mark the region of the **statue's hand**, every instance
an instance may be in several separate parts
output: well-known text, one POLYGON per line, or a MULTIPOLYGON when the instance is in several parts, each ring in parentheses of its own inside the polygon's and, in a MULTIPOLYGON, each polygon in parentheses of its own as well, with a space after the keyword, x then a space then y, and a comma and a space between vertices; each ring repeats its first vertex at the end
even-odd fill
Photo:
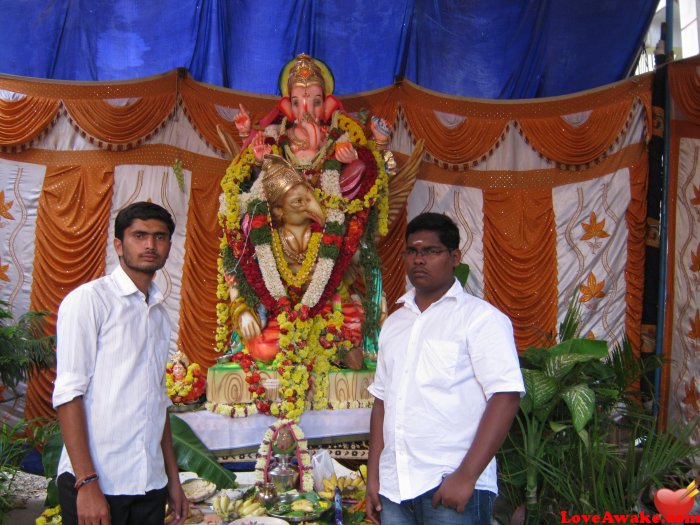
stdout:
POLYGON ((265 143, 265 136, 261 133, 257 133, 254 137, 251 143, 253 149, 253 153, 257 163, 261 164, 265 155, 271 153, 272 149, 270 145, 265 143))
POLYGON ((238 321, 239 327, 239 333, 245 341, 261 334, 261 328, 259 324, 251 312, 248 311, 241 313, 238 321))
POLYGON ((240 112, 234 117, 234 123, 241 137, 246 137, 249 135, 251 127, 251 119, 250 115, 241 103, 239 107, 240 112))
POLYGON ((335 146, 335 159, 342 163, 347 164, 352 162, 358 158, 358 154, 351 142, 338 142, 335 146))
POLYGON ((372 116, 370 122, 370 128, 372 132, 375 141, 379 144, 385 145, 390 141, 393 131, 385 119, 380 118, 376 116, 372 116))

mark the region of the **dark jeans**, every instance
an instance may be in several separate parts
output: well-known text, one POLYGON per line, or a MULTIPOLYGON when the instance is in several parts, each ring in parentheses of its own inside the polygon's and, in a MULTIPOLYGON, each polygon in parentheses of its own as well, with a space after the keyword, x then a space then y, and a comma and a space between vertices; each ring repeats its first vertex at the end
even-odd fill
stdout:
POLYGON ((439 505, 437 509, 432 508, 432 498, 439 487, 435 488, 411 500, 404 500, 399 504, 395 503, 380 495, 382 509, 380 515, 382 525, 490 525, 492 512, 496 494, 485 490, 474 490, 473 494, 463 513, 459 513, 455 510, 439 505))
MULTIPOLYGON (((105 495, 106 499, 110 508, 111 525, 163 525, 165 517, 165 508, 167 500, 167 487, 150 491, 142 495, 121 495, 117 496, 105 495)), ((57 485, 63 525, 77 525, 78 521, 76 501, 77 501, 77 492, 74 487, 75 483, 75 476, 65 471, 57 478, 57 485)))

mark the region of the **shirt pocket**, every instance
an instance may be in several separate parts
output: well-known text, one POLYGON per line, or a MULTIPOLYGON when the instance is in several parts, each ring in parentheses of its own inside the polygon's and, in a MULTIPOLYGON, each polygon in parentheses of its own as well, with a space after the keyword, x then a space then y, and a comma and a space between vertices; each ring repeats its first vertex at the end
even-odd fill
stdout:
POLYGON ((416 376, 417 382, 422 385, 430 386, 448 390, 454 382, 459 353, 460 344, 453 341, 433 339, 424 340, 417 363, 416 376))

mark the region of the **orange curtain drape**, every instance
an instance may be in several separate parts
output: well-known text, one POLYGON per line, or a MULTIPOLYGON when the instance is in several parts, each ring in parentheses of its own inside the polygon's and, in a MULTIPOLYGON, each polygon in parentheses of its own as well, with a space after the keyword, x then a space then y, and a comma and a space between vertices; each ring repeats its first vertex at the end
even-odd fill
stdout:
POLYGON ((563 117, 537 118, 520 118, 518 122, 527 140, 531 146, 545 157, 560 164, 583 165, 597 160, 614 145, 621 135, 630 114, 634 100, 630 99, 624 99, 616 103, 593 109, 590 114, 580 126, 575 126, 567 122, 563 117))
POLYGON ((671 92, 674 104, 680 109, 687 120, 696 123, 700 121, 700 77, 698 74, 698 66, 697 61, 691 61, 684 63, 675 63, 668 69, 669 80, 668 84, 671 88, 671 92))
MULTIPOLYGON (((66 294, 81 284, 104 275, 106 241, 105 232, 107 231, 111 205, 111 190, 113 183, 113 170, 111 166, 55 166, 48 169, 39 202, 36 230, 36 242, 31 300, 31 309, 51 312, 47 326, 49 333, 55 333, 55 313, 66 294)), ((54 413, 51 403, 54 371, 47 371, 32 377, 28 383, 26 413, 28 419, 51 417, 54 413)))
POLYGON ((382 262, 382 287, 387 300, 387 304, 390 312, 398 299, 405 291, 406 286, 405 275, 405 267, 403 259, 400 254, 404 247, 404 240, 405 230, 407 223, 405 207, 403 212, 399 214, 391 225, 388 234, 384 237, 379 239, 377 243, 378 253, 382 262))
POLYGON ((221 189, 214 181, 211 173, 207 173, 193 165, 191 184, 190 205, 188 209, 188 222, 181 290, 181 304, 178 347, 193 361, 207 368, 214 364, 218 356, 213 350, 215 346, 216 316, 217 261, 219 254, 219 243, 220 229, 217 216, 219 204, 218 199, 221 189))
POLYGON ((557 304, 556 232, 552 200, 551 188, 531 188, 515 190, 483 190, 484 231, 483 236, 484 264, 484 298, 489 302, 510 316, 514 328, 517 347, 522 349, 543 343, 545 334, 556 334, 557 304))
POLYGON ((30 142, 44 132, 54 120, 60 107, 60 100, 30 96, 26 96, 13 102, 0 99, 0 146, 19 146, 30 142))
POLYGON ((172 113, 174 109, 176 96, 174 92, 140 98, 136 101, 124 106, 115 106, 103 100, 68 100, 64 102, 69 116, 73 120, 83 133, 92 138, 110 146, 132 146, 136 143, 146 139, 160 127, 172 113))
POLYGON ((625 274, 626 286, 626 333, 632 349, 639 355, 641 347, 641 335, 644 277, 645 246, 647 211, 648 163, 648 156, 646 149, 637 162, 630 166, 630 186, 631 190, 630 201, 626 216, 628 234, 627 247, 627 262, 625 274))

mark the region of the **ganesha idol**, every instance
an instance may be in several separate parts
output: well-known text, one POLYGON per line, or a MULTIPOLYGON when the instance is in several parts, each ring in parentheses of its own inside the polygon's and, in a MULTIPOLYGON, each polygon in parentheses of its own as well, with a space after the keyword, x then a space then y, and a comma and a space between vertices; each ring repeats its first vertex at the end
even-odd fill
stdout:
POLYGON ((322 409, 328 406, 328 375, 340 365, 356 369, 371 361, 379 327, 387 308, 382 292, 380 265, 376 249, 376 236, 386 235, 389 204, 389 176, 396 172, 392 154, 386 148, 391 132, 385 121, 372 117, 368 129, 344 111, 339 101, 333 95, 333 77, 322 62, 300 54, 283 69, 280 88, 283 96, 274 110, 253 128, 250 116, 243 107, 235 122, 244 143, 222 181, 223 194, 219 218, 223 231, 219 264, 217 348, 243 367, 246 383, 257 411, 297 420, 306 408, 322 409), (271 395, 261 378, 261 362, 279 373, 275 396, 271 395))

